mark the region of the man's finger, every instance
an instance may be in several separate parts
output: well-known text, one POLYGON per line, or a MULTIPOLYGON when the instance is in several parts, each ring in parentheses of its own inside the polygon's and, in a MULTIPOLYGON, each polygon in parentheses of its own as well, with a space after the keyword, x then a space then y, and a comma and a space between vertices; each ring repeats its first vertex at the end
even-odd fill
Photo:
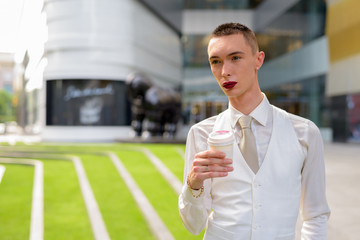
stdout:
POLYGON ((206 172, 208 173, 204 173, 206 179, 209 178, 213 178, 224 177, 228 175, 228 172, 206 172))
POLYGON ((201 166, 194 166, 194 171, 198 173, 205 172, 229 172, 233 171, 233 167, 231 166, 212 165, 211 165, 205 165, 201 166))
POLYGON ((221 165, 225 165, 232 164, 232 159, 220 158, 196 158, 193 163, 194 166, 198 166, 215 165, 213 164, 221 165))
POLYGON ((220 151, 214 150, 205 150, 207 151, 200 152, 195 155, 195 158, 223 158, 227 155, 225 153, 220 151))

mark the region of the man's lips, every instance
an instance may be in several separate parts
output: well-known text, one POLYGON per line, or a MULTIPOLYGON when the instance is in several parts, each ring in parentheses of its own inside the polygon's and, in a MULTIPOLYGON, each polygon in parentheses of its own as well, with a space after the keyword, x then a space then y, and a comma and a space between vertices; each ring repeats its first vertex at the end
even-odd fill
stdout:
POLYGON ((230 89, 234 87, 237 83, 236 81, 228 81, 224 82, 222 86, 227 89, 230 89))

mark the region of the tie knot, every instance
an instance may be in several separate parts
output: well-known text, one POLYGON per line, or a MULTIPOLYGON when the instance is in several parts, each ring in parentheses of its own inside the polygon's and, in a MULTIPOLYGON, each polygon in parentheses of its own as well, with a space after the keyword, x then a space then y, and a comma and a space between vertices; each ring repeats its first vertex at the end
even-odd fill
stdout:
POLYGON ((251 128, 250 123, 251 125, 252 117, 248 115, 243 115, 241 118, 240 116, 239 123, 242 129, 243 128, 251 128))

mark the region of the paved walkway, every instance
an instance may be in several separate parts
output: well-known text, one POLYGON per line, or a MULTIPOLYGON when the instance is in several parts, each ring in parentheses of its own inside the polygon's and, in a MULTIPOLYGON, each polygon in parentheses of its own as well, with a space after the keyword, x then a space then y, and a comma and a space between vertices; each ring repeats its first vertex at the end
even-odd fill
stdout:
POLYGON ((76 156, 70 156, 70 158, 74 164, 81 190, 87 210, 95 239, 98 240, 111 240, 109 235, 104 221, 95 197, 83 166, 80 158, 76 156))
POLYGON ((355 240, 360 239, 360 156, 360 144, 325 144, 325 151, 326 176, 327 188, 327 192, 328 202, 332 212, 329 221, 328 240, 355 240))
MULTIPOLYGON (((327 188, 327 199, 331 210, 331 214, 329 222, 328 235, 328 240, 358 240, 360 235, 360 204, 360 185, 360 144, 325 143, 325 154, 326 180, 327 188)), ((300 230, 301 224, 297 224, 297 235, 296 240, 300 240, 300 230)))
POLYGON ((2 165, 0 165, 0 184, 1 182, 1 181, 6 169, 6 167, 2 165))

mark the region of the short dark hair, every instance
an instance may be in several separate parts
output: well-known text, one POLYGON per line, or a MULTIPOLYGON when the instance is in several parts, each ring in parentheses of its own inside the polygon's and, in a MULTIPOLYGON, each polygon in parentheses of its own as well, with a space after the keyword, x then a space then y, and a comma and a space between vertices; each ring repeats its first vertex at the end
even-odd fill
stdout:
POLYGON ((250 46, 254 54, 259 49, 258 46, 257 40, 255 34, 251 29, 244 25, 243 24, 230 22, 230 23, 221 24, 214 30, 210 36, 210 39, 216 37, 226 36, 236 34, 242 34, 247 42, 250 46))

